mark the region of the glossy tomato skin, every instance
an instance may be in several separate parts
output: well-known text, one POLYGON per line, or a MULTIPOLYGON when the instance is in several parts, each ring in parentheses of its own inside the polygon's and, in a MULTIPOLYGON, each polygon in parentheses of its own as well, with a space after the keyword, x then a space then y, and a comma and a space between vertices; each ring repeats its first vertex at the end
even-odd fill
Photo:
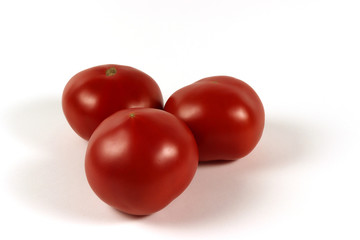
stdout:
POLYGON ((143 108, 145 109, 130 109, 122 110, 105 119, 94 132, 89 141, 85 161, 86 176, 91 187, 98 197, 111 206, 125 213, 136 215, 148 215, 162 209, 183 192, 190 183, 195 173, 198 163, 198 151, 195 139, 187 125, 171 114, 159 109, 143 108))
POLYGON ((238 79, 227 76, 216 76, 202 79, 175 92, 168 100, 165 105, 164 109, 185 121, 193 133, 197 142, 199 150, 200 161, 223 160, 235 160, 245 156, 254 149, 261 137, 263 131, 265 118, 264 109, 261 100, 253 89, 246 83, 238 79))
POLYGON ((163 109, 163 100, 161 92, 156 82, 148 75, 134 68, 128 66, 116 65, 112 64, 110 65, 103 65, 90 68, 80 72, 71 78, 65 87, 62 98, 62 105, 64 113, 70 125, 76 133, 84 139, 88 140, 95 129, 104 119, 119 110, 129 108, 134 108, 145 107, 163 109))

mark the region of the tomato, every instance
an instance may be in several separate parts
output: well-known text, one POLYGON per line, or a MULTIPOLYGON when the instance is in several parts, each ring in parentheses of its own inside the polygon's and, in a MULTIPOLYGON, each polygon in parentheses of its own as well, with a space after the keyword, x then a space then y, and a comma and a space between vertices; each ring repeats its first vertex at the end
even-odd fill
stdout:
POLYGON ((200 161, 219 160, 234 160, 243 157, 252 151, 259 141, 263 131, 265 115, 262 103, 255 91, 248 85, 244 82, 235 78, 226 76, 216 76, 202 79, 177 91, 171 95, 165 105, 164 109, 182 119, 189 127, 192 131, 198 144, 199 150, 200 161))
POLYGON ((125 213, 136 215, 147 215, 162 209, 183 192, 190 183, 195 173, 198 163, 198 151, 195 139, 186 124, 171 114, 162 110, 147 108, 122 110, 110 116, 101 123, 90 138, 86 154, 85 165, 86 176, 91 187, 98 197, 111 206, 125 213))
POLYGON ((129 108, 134 108, 145 107, 162 109, 163 105, 163 100, 161 92, 155 81, 148 75, 132 67, 112 64, 113 65, 103 65, 90 68, 80 72, 71 78, 65 87, 62 98, 62 105, 65 116, 73 130, 84 139, 88 140, 95 129, 104 119, 119 110, 129 108))

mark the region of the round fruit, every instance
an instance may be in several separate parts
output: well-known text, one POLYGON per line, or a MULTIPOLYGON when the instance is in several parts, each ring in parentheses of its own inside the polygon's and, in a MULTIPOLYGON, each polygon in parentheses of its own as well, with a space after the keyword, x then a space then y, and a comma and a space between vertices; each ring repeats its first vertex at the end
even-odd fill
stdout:
POLYGON ((84 139, 88 140, 95 129, 103 120, 112 114, 122 109, 145 107, 162 109, 163 105, 163 100, 161 92, 155 81, 148 75, 134 68, 126 66, 113 65, 103 65, 90 68, 80 72, 71 78, 65 87, 62 98, 62 105, 64 113, 70 125, 76 133, 84 139))
POLYGON ((111 206, 125 213, 136 215, 147 215, 158 211, 166 206, 186 189, 192 179, 198 166, 198 151, 195 139, 187 125, 171 114, 162 110, 146 108, 140 109, 130 109, 122 110, 110 116, 101 123, 90 138, 86 154, 85 164, 86 176, 91 187, 98 197, 111 206))
POLYGON ((254 90, 244 82, 235 78, 226 76, 216 76, 200 80, 177 91, 169 98, 165 105, 164 109, 183 120, 191 129, 198 144, 200 161, 219 160, 234 160, 243 157, 252 151, 260 139, 264 126, 264 109, 260 99, 254 90))

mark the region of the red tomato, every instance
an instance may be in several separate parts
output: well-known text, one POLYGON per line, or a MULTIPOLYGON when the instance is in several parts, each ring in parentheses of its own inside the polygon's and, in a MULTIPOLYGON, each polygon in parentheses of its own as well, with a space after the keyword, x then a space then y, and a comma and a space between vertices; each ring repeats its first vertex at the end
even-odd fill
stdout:
POLYGON ((94 132, 89 141, 85 161, 86 176, 91 187, 98 197, 111 206, 125 213, 136 215, 147 215, 162 209, 183 192, 192 180, 198 165, 198 151, 195 139, 187 125, 171 114, 162 110, 146 108, 122 110, 105 119, 94 132))
POLYGON ((216 76, 200 80, 177 91, 169 98, 165 105, 165 110, 184 120, 192 131, 198 144, 199 150, 200 161, 219 160, 234 160, 243 157, 252 151, 258 142, 262 134, 264 126, 264 109, 260 99, 253 89, 244 82, 235 78, 226 76, 216 76))
POLYGON ((119 110, 129 108, 145 107, 162 109, 163 105, 163 100, 161 92, 155 81, 148 75, 132 67, 117 65, 102 65, 85 70, 77 74, 71 78, 65 87, 62 98, 62 105, 64 113, 70 125, 76 133, 84 139, 88 140, 95 129, 104 119, 119 110))

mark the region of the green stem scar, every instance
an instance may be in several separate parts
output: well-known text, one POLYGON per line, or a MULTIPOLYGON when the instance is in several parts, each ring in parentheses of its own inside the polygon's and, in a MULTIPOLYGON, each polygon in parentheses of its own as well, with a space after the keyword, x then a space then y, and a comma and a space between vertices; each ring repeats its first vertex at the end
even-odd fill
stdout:
POLYGON ((116 74, 117 72, 116 68, 114 67, 112 67, 106 70, 106 76, 112 76, 116 74))
POLYGON ((135 113, 130 113, 129 116, 130 118, 134 118, 135 117, 135 113))

